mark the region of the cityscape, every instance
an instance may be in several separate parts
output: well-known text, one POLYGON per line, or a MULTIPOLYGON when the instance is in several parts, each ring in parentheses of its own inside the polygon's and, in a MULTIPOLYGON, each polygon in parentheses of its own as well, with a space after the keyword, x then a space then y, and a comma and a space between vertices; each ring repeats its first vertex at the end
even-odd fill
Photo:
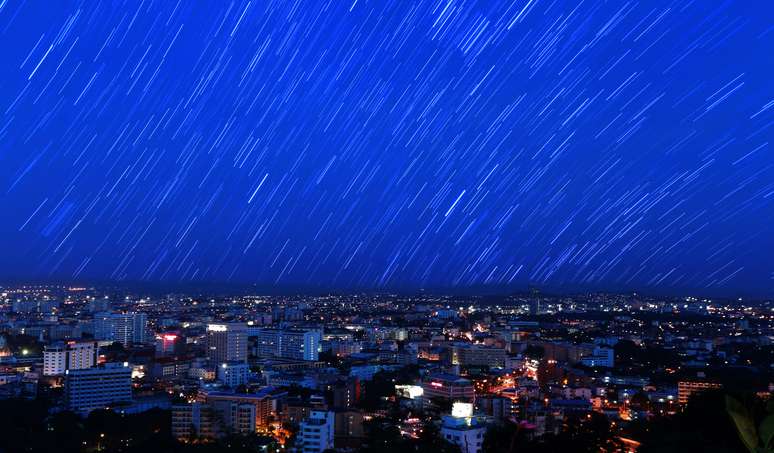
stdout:
POLYGON ((418 451, 481 452, 536 451, 677 451, 735 451, 741 445, 723 397, 740 393, 763 405, 774 390, 773 368, 774 303, 681 298, 675 299, 629 294, 548 295, 535 288, 522 295, 478 297, 379 294, 296 296, 149 294, 86 287, 22 286, 2 288, 0 303, 0 404, 7 451, 54 448, 58 451, 137 451, 150 448, 162 451, 316 451, 387 451, 400 446, 418 451))
POLYGON ((774 453, 774 1, 578 0, 0 0, 0 453, 248 453, 644 453, 663 452, 774 453))

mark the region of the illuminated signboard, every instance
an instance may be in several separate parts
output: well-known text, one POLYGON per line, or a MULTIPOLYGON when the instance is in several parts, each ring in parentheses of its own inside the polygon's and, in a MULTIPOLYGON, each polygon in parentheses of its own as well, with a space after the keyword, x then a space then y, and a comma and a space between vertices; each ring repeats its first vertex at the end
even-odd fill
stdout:
POLYGON ((464 418, 471 417, 473 413, 473 406, 471 403, 455 402, 452 407, 452 416, 456 418, 464 418))

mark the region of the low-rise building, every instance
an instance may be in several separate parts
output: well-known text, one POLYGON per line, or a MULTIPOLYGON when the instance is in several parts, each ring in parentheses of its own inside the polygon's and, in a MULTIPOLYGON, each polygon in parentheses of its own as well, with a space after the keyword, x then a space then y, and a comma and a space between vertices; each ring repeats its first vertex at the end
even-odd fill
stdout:
POLYGON ((689 400, 692 394, 703 391, 722 388, 722 385, 718 383, 705 381, 680 381, 678 384, 678 402, 681 404, 686 404, 689 400))
POLYGON ((465 378, 450 374, 435 374, 427 377, 422 381, 423 396, 426 401, 431 401, 436 398, 454 401, 471 402, 475 396, 475 390, 472 382, 465 378))
POLYGON ((217 369, 217 380, 227 387, 237 387, 248 383, 250 374, 249 364, 241 362, 223 362, 217 369))
POLYGON ((473 408, 471 403, 455 403, 452 409, 452 414, 448 416, 444 416, 441 428, 441 436, 446 440, 459 446, 461 453, 481 453, 486 426, 476 418, 472 416, 473 408))

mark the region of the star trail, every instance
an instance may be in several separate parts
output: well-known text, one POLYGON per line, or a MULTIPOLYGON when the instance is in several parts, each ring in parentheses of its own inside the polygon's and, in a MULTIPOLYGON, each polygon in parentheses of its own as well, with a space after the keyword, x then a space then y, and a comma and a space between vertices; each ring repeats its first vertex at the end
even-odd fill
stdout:
POLYGON ((264 287, 320 287, 332 289, 524 288, 528 285, 559 288, 701 290, 711 293, 774 294, 774 157, 771 144, 774 113, 774 6, 771 2, 695 1, 367 1, 129 1, 101 2, 0 0, 0 213, 0 278, 72 281, 113 281, 250 283, 264 287))

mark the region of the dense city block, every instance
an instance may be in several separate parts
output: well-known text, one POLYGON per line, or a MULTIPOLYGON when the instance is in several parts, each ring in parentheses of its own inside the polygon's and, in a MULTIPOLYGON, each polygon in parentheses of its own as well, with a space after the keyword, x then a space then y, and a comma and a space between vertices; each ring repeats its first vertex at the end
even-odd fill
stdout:
POLYGON ((163 294, 114 288, 17 286, 1 288, 0 310, 0 415, 6 435, 0 436, 0 452, 55 448, 59 451, 248 451, 341 452, 410 450, 471 453, 541 451, 744 451, 751 431, 759 448, 771 447, 771 393, 774 389, 774 306, 771 302, 648 297, 637 294, 543 295, 539 290, 508 296, 474 297, 374 294, 303 296, 264 296, 249 294, 163 294))

